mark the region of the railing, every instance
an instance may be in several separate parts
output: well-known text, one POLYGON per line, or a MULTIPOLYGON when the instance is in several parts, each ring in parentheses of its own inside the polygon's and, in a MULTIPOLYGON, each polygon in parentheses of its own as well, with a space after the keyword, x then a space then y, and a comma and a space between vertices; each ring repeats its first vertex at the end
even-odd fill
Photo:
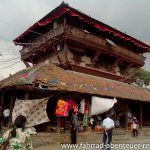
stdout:
POLYGON ((120 46, 111 45, 111 50, 113 50, 117 55, 117 53, 123 56, 128 57, 133 59, 131 60, 136 60, 136 62, 139 62, 144 63, 145 59, 145 57, 134 53, 124 48, 118 47, 120 46))
POLYGON ((33 41, 28 44, 30 45, 26 47, 20 51, 22 56, 23 55, 24 55, 31 52, 32 51, 33 53, 34 49, 33 51, 34 48, 36 52, 36 48, 37 48, 42 45, 46 43, 53 38, 63 33, 64 31, 64 27, 65 26, 61 25, 59 26, 43 35, 37 38, 33 41))
MULTIPOLYGON (((124 48, 120 47, 119 46, 110 44, 109 47, 106 43, 108 42, 106 40, 93 34, 89 33, 86 32, 78 28, 71 26, 68 25, 67 27, 68 27, 67 33, 68 33, 74 36, 75 37, 81 38, 81 41, 79 42, 82 42, 82 39, 86 40, 87 45, 88 43, 88 41, 94 43, 94 46, 97 48, 99 48, 108 53, 114 54, 118 56, 123 57, 126 59, 132 60, 132 61, 142 65, 144 64, 145 57, 142 56, 128 50, 124 48)), ((26 54, 35 52, 40 46, 44 44, 48 44, 49 41, 53 38, 64 33, 64 27, 65 26, 61 25, 56 28, 48 32, 40 37, 35 39, 35 40, 31 42, 31 45, 29 42, 29 46, 26 47, 20 51, 22 56, 24 57, 25 55, 26 54)))
POLYGON ((109 44, 109 46, 106 45, 107 41, 104 39, 100 37, 94 35, 90 33, 88 33, 82 30, 75 27, 69 26, 68 29, 69 27, 68 33, 79 38, 81 38, 94 43, 97 45, 97 44, 101 45, 98 47, 101 47, 103 50, 116 55, 119 56, 123 57, 127 59, 129 59, 139 64, 140 62, 140 64, 144 64, 145 57, 137 54, 124 48, 120 47, 116 45, 109 44))

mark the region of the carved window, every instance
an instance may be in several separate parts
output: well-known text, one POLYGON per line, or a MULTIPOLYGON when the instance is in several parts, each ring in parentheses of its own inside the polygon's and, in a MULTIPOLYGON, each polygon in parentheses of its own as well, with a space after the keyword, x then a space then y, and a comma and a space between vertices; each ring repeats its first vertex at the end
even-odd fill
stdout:
POLYGON ((82 55, 78 53, 74 53, 73 58, 75 61, 81 62, 82 59, 82 55))

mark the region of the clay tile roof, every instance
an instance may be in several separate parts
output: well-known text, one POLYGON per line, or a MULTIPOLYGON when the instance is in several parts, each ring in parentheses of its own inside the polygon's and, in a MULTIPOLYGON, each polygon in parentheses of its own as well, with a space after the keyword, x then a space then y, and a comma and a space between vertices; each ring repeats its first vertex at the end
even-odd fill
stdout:
POLYGON ((19 85, 27 85, 32 84, 35 82, 41 83, 46 85, 50 87, 50 90, 62 90, 79 92, 84 93, 94 94, 104 96, 126 99, 144 101, 150 102, 150 92, 147 91, 139 87, 138 87, 121 82, 103 78, 85 74, 64 70, 63 69, 51 64, 47 61, 46 62, 30 68, 29 69, 25 69, 13 75, 8 78, 1 81, 0 82, 0 89, 7 87, 19 85))

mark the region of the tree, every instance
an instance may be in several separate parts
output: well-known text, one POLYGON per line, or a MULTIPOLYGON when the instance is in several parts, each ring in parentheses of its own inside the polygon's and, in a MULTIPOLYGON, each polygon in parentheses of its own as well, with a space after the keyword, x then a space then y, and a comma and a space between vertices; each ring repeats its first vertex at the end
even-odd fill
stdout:
POLYGON ((136 77, 136 84, 142 87, 144 86, 142 85, 148 86, 150 83, 150 72, 145 70, 141 68, 142 69, 134 69, 136 68, 132 69, 128 72, 131 74, 135 73, 134 74, 135 79, 136 77))

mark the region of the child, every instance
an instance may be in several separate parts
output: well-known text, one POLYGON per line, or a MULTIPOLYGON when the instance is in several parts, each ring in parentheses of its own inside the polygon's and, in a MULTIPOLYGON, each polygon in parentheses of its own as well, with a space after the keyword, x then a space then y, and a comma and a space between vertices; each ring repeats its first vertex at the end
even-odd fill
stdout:
POLYGON ((136 118, 137 117, 134 117, 132 122, 132 126, 133 130, 132 129, 133 135, 134 137, 138 136, 138 122, 136 118))

